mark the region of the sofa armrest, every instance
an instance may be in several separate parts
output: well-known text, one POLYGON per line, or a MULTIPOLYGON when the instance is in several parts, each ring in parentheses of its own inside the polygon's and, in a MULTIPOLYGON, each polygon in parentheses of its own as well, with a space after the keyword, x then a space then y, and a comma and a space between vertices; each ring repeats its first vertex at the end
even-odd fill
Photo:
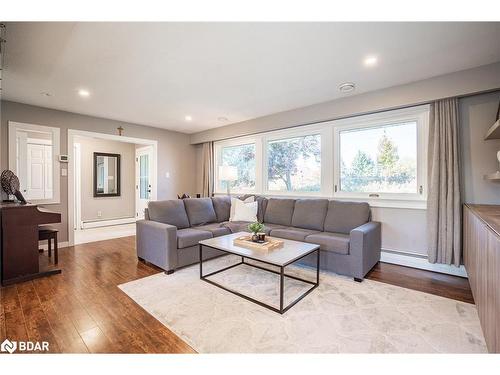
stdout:
POLYGON ((360 266, 362 267, 357 268, 357 275, 354 277, 363 278, 380 259, 381 249, 381 226, 380 222, 371 221, 353 229, 350 233, 350 254, 354 257, 359 258, 360 266))
POLYGON ((177 227, 171 225, 149 220, 140 220, 136 222, 136 244, 137 256, 167 271, 174 270, 178 264, 177 241, 177 227))

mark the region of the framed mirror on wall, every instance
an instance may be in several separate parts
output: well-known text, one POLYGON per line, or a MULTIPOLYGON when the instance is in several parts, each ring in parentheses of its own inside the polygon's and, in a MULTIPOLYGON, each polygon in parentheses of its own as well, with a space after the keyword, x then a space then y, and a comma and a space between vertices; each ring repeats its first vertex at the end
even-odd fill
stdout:
POLYGON ((55 127, 51 127, 33 124, 21 123, 9 121, 9 133, 8 137, 9 141, 9 169, 13 171, 18 177, 20 182, 20 191, 28 202, 39 204, 52 204, 60 203, 60 163, 58 159, 60 152, 60 129, 55 127))
POLYGON ((120 167, 120 154, 93 152, 93 167, 94 171, 93 188, 93 193, 94 197, 115 197, 120 196, 120 186, 121 182, 120 167))

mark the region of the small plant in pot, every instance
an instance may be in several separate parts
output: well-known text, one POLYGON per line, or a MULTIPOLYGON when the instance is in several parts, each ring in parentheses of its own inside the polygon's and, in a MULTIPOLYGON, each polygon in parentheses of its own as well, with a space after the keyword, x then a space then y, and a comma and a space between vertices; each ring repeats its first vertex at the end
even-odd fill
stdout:
POLYGON ((264 227, 263 223, 255 222, 248 225, 248 228, 252 234, 252 241, 255 242, 264 242, 265 240, 265 233, 263 233, 264 227))

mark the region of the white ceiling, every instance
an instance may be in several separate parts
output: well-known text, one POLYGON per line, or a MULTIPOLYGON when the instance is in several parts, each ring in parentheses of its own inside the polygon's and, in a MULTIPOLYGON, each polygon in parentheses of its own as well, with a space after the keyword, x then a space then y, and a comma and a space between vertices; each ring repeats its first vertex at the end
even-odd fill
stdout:
POLYGON ((357 94, 500 61, 500 23, 8 23, 7 28, 7 46, 3 99, 191 133, 334 99, 344 95, 339 93, 338 85, 346 81, 356 82, 357 94), (379 64, 371 69, 363 65, 364 57, 372 54, 379 56, 379 64), (91 96, 85 99, 78 96, 78 88, 89 89, 91 96), (193 116, 191 123, 184 120, 186 115, 193 116), (226 117, 230 121, 220 122, 218 117, 226 117), (43 96, 42 92, 49 92, 51 97, 43 96))

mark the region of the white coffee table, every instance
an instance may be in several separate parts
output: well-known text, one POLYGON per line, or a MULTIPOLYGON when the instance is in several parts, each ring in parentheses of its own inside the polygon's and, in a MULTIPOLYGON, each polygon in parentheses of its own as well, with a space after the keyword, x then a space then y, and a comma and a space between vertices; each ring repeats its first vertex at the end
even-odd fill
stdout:
POLYGON ((238 237, 249 234, 245 232, 241 232, 199 241, 200 264, 200 279, 234 294, 278 313, 283 314, 312 291, 319 286, 320 251, 319 245, 279 238, 284 241, 283 247, 274 250, 266 251, 249 249, 237 246, 233 244, 233 240, 238 237), (280 298, 279 309, 273 306, 238 292, 207 278, 213 275, 238 266, 243 264, 247 265, 280 275, 280 298), (214 249, 242 257, 240 262, 209 273, 203 276, 203 248, 205 247, 214 249), (307 256, 316 251, 317 262, 316 263, 316 281, 310 281, 291 275, 285 274, 285 267, 307 256), (284 306, 284 281, 285 277, 297 280, 311 285, 311 287, 297 298, 286 306, 284 306), (276 271, 265 268, 255 264, 245 262, 245 259, 249 259, 266 264, 278 267, 280 271, 276 271))

